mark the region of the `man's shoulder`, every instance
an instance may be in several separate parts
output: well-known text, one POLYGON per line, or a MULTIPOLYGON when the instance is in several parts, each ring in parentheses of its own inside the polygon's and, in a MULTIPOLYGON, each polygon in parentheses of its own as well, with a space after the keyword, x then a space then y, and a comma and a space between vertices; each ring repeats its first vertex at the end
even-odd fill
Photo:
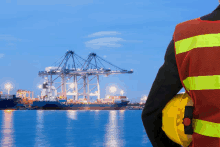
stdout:
POLYGON ((177 24, 175 28, 174 34, 176 34, 177 36, 175 37, 173 37, 177 39, 179 37, 177 37, 179 35, 177 35, 178 33, 181 37, 182 32, 189 32, 193 30, 198 27, 199 22, 200 23, 199 19, 201 18, 194 18, 196 19, 191 19, 177 24))
POLYGON ((196 18, 188 20, 178 23, 177 26, 179 25, 188 24, 192 24, 198 22, 198 20, 201 18, 196 18))

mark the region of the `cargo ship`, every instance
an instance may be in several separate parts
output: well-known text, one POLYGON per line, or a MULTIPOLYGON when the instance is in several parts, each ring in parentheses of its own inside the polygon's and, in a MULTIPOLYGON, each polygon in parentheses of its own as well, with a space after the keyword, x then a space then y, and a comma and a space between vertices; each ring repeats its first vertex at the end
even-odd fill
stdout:
POLYGON ((129 102, 126 96, 107 96, 107 98, 98 100, 93 103, 88 103, 86 99, 81 99, 75 103, 67 103, 67 104, 64 108, 64 109, 69 110, 125 110, 129 102))
POLYGON ((8 95, 0 93, 0 110, 10 109, 11 110, 15 110, 18 103, 19 104, 21 100, 21 98, 15 96, 17 95, 8 95))
POLYGON ((92 110, 125 110, 127 105, 129 102, 130 101, 124 100, 119 100, 113 103, 105 104, 89 104, 89 109, 92 110))
POLYGON ((125 110, 127 105, 129 101, 121 101, 123 102, 111 103, 90 103, 86 104, 88 103, 84 104, 83 103, 81 104, 69 104, 65 106, 67 107, 64 107, 64 109, 69 110, 125 110))
POLYGON ((58 101, 34 101, 32 105, 31 104, 31 109, 38 110, 38 109, 43 110, 60 110, 65 109, 63 108, 67 106, 63 104, 62 104, 58 101))
POLYGON ((32 105, 31 104, 31 109, 39 110, 37 109, 44 110, 125 110, 127 105, 129 102, 126 97, 127 96, 113 96, 107 99, 103 99, 99 100, 94 103, 88 103, 86 99, 81 99, 75 102, 71 103, 69 102, 71 101, 59 100, 58 99, 55 101, 44 101, 46 100, 40 101, 34 101, 32 105))

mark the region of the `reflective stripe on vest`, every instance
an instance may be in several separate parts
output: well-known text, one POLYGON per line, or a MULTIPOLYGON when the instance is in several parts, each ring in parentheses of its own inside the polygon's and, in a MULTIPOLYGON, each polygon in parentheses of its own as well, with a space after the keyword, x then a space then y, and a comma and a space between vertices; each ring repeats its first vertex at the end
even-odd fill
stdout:
POLYGON ((187 91, 192 90, 201 90, 216 89, 220 89, 220 75, 213 75, 209 76, 201 76, 191 77, 187 77, 187 78, 183 80, 183 82, 187 90, 187 91))
POLYGON ((211 122, 198 119, 193 119, 193 124, 194 132, 197 133, 201 135, 212 137, 219 137, 220 139, 220 125, 219 123, 215 123, 211 122))
POLYGON ((178 54, 189 51, 195 48, 204 47, 209 47, 220 46, 220 33, 216 34, 207 34, 203 35, 195 36, 181 40, 180 40, 176 42, 175 41, 176 54, 178 54))
MULTIPOLYGON (((175 42, 176 52, 176 54, 178 54, 189 51, 195 48, 204 47, 209 47, 220 46, 220 33, 216 34, 207 34, 203 35, 195 36, 181 40, 175 42)), ((199 90, 216 89, 220 89, 220 75, 215 75, 211 76, 205 76, 189 77, 183 80, 183 82, 187 90, 187 91, 192 90, 199 90)))

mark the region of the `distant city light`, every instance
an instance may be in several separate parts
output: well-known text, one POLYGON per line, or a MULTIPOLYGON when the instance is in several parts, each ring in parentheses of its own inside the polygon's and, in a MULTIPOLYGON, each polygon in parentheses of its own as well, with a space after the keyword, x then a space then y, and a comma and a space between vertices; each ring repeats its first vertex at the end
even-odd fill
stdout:
POLYGON ((148 97, 145 95, 141 98, 141 102, 145 103, 148 97))
POLYGON ((41 89, 42 89, 42 85, 39 85, 38 88, 41 89))
POLYGON ((11 85, 10 84, 6 84, 5 87, 7 89, 11 89, 11 85))
POLYGON ((117 90, 117 88, 113 86, 111 88, 110 86, 110 91, 111 93, 115 93, 117 90))
POLYGON ((124 92, 122 89, 120 92, 120 93, 123 97, 124 92))
POLYGON ((71 85, 70 83, 70 88, 72 88, 72 90, 75 86, 73 82, 71 85))
POLYGON ((110 98, 110 95, 106 95, 106 98, 110 98))
POLYGON ((13 87, 11 83, 7 83, 4 85, 6 90, 8 90, 8 96, 10 91, 10 90, 14 88, 13 87))

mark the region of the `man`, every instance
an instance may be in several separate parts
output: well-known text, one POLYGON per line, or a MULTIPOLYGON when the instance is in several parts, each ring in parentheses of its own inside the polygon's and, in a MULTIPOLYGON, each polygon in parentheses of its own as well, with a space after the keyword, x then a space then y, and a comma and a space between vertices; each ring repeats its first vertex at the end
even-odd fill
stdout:
MULTIPOLYGON (((174 37, 168 46, 165 56, 165 62, 161 67, 158 72, 155 80, 152 86, 146 102, 145 107, 142 113, 142 118, 143 124, 149 139, 154 147, 181 147, 181 145, 177 144, 168 138, 162 129, 162 111, 165 106, 182 88, 182 87, 186 88, 182 82, 178 70, 181 73, 181 69, 179 69, 181 66, 180 62, 183 62, 180 60, 178 65, 176 60, 178 55, 174 48, 176 41, 174 37)), ((213 137, 205 137, 199 134, 193 133, 194 145, 193 142, 190 145, 190 147, 193 145, 193 147, 201 147, 198 142, 202 142, 201 140, 196 142, 194 137, 197 137, 197 140, 202 139, 207 141, 205 145, 203 142, 203 147, 207 146, 214 147, 220 146, 219 140, 213 140, 212 141, 213 137)), ((207 20, 203 22, 204 25, 207 21, 209 24, 213 24, 214 21, 220 20, 220 4, 213 12, 207 15, 200 17, 201 20, 207 20)), ((198 114, 195 116, 198 118, 203 117, 198 114)), ((213 91, 207 90, 211 95, 213 91)), ((200 109, 198 104, 197 108, 201 111, 200 109)), ((220 29, 218 32, 213 32, 216 33, 220 33, 220 29)), ((188 64, 190 64, 191 60, 189 60, 188 64)), ((220 111, 216 110, 216 114, 220 111)), ((203 72, 206 72, 205 67, 203 72)), ((220 28, 220 21, 218 24, 220 28)), ((215 121, 213 116, 212 120, 215 121)), ((195 57, 189 57, 193 59, 195 57)), ((205 119, 207 116, 204 115, 205 119)), ((190 30, 190 25, 188 27, 190 30)), ((186 59, 184 57, 182 60, 186 59)), ((205 59, 208 61, 210 59, 205 59)), ((214 73, 210 75, 215 75, 214 73)), ((206 99, 207 103, 209 101, 206 99)), ((215 123, 220 123, 219 121, 215 123)), ((184 29, 181 31, 184 32, 184 29)), ((202 29, 200 30, 207 31, 202 29)), ((212 122, 211 117, 210 120, 212 122)), ((213 104, 215 103, 210 103, 213 104)))

